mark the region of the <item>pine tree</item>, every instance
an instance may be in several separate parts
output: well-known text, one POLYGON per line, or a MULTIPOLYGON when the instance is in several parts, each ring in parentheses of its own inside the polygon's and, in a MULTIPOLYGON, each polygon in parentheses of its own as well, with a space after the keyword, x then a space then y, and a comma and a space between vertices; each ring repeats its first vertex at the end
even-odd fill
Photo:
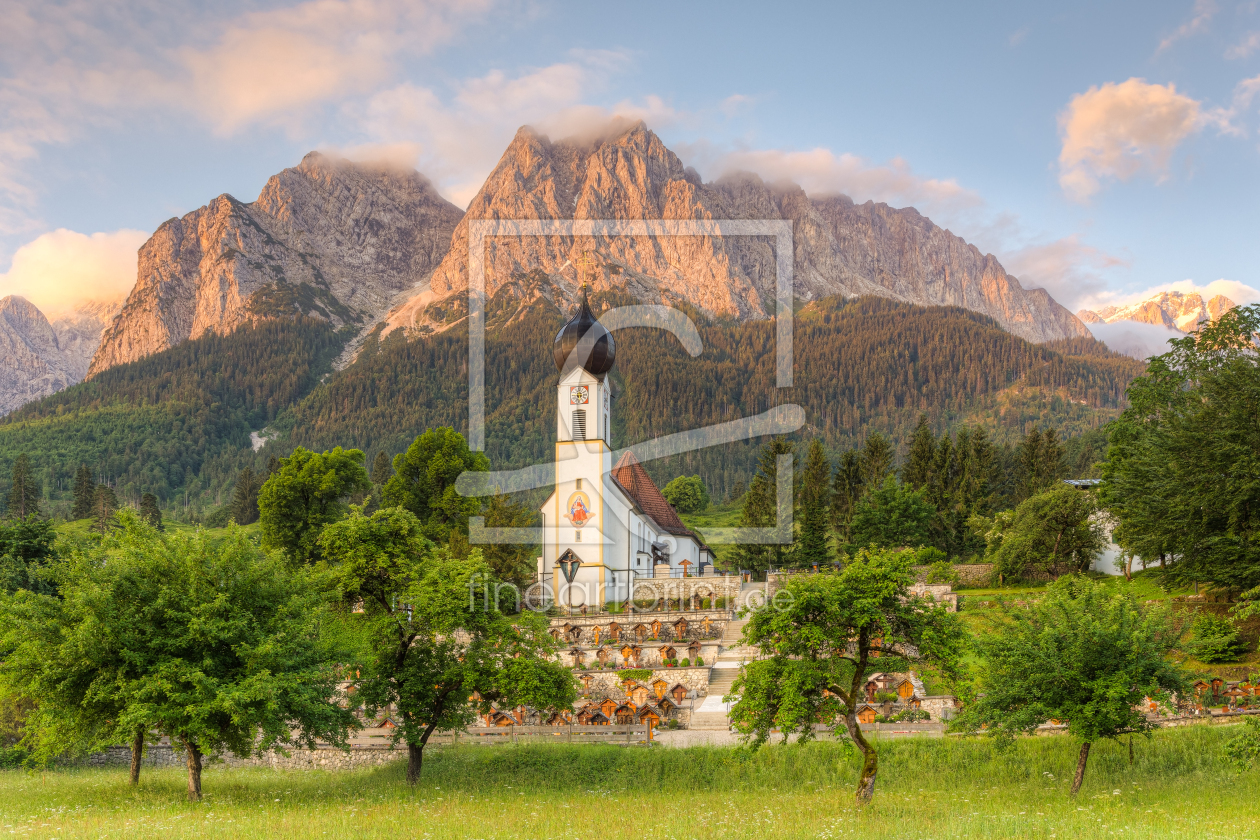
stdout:
POLYGON ((91 517, 94 521, 93 530, 103 535, 116 524, 114 515, 118 507, 118 502, 115 493, 108 485, 98 484, 94 489, 91 517))
MULTIPOLYGON (((497 580, 509 582, 521 587, 529 585, 537 573, 532 559, 536 556, 534 545, 514 543, 493 543, 481 547, 485 561, 491 567, 497 580)), ((487 528, 526 528, 536 524, 534 514, 521 503, 504 494, 499 493, 490 497, 482 511, 487 528)), ((452 537, 461 536, 460 532, 454 531, 452 537)))
POLYGON ((947 431, 938 442, 925 497, 931 504, 941 510, 948 506, 956 488, 959 469, 958 459, 960 454, 947 431))
POLYGON ((1069 469, 1065 450, 1059 440, 1056 430, 1051 428, 1044 433, 1042 439, 1041 462, 1041 471, 1043 478, 1042 491, 1052 489, 1055 484, 1068 476, 1069 469))
POLYGON ((907 461, 903 469, 903 481, 914 489, 922 489, 931 481, 936 453, 936 440, 929 425, 925 414, 921 414, 915 429, 907 461))
POLYGON ((144 493, 141 499, 139 511, 141 519, 158 530, 163 530, 162 519, 162 514, 158 504, 157 497, 151 493, 144 493))
POLYGON ((820 440, 816 439, 811 442, 807 453, 801 490, 800 536, 794 559, 798 566, 823 565, 831 561, 828 522, 831 504, 831 467, 820 440))
POLYGON ((1025 500, 1038 492, 1042 483, 1042 477, 1040 473, 1043 459, 1042 450, 1042 438, 1040 430, 1034 427, 1025 437, 1019 446, 1018 453, 1019 478, 1016 495, 1017 501, 1025 500))
POLYGON ((240 472, 235 487, 231 505, 232 517, 238 525, 247 525, 259 520, 258 494, 259 485, 255 478, 252 470, 247 466, 240 472))
POLYGON ((280 468, 280 462, 277 456, 273 455, 268 458, 267 473, 268 477, 274 475, 280 468))
POLYGON ((8 497, 8 515, 16 519, 24 519, 31 515, 38 515, 40 511, 39 505, 41 494, 41 488, 32 471, 29 456, 24 453, 15 458, 12 474, 12 482, 8 497))
POLYGON ((76 473, 74 482, 73 495, 74 500, 71 518, 77 520, 85 519, 91 516, 92 502, 95 485, 91 473, 86 464, 81 464, 76 473))
POLYGON ((860 457, 855 450, 849 449, 842 454, 833 481, 831 516, 832 525, 841 541, 846 544, 849 540, 851 522, 857 504, 863 494, 863 488, 860 457))
POLYGON ((877 488, 882 486, 885 478, 893 469, 894 454, 892 445, 890 440, 882 434, 875 432, 868 436, 861 454, 861 468, 863 483, 867 488, 877 488))
POLYGON ((392 462, 388 455, 385 451, 379 451, 376 456, 373 463, 371 481, 377 485, 382 485, 393 475, 392 462))
MULTIPOLYGON (((777 464, 779 455, 794 455, 795 444, 785 438, 776 437, 763 446, 759 458, 759 468, 744 498, 740 528, 774 528, 778 520, 777 497, 777 464)), ((792 547, 790 544, 745 544, 737 545, 735 556, 740 568, 762 573, 771 567, 784 565, 792 547)))

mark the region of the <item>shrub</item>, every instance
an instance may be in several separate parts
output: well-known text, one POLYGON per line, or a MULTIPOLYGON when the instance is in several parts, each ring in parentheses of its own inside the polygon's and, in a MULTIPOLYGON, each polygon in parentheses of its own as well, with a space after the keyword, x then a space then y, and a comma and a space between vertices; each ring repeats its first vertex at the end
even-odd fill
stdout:
POLYGON ((205 528, 225 528, 232 519, 232 514, 231 505, 224 505, 213 510, 204 517, 203 524, 205 528))
POLYGON ((702 666, 705 664, 703 658, 699 656, 697 656, 694 661, 695 666, 702 666))
POLYGON ((679 513, 695 513, 706 509, 710 501, 708 492, 699 476, 679 476, 668 483, 662 490, 662 494, 679 513))
POLYGON ((625 683, 632 680, 641 681, 649 679, 652 673, 651 669, 623 669, 620 679, 625 683))
POLYGON ((915 552, 915 564, 930 566, 939 563, 948 563, 948 556, 944 551, 932 546, 920 546, 915 552))
POLYGON ((875 692, 874 699, 876 703, 888 702, 894 702, 899 698, 895 691, 884 691, 880 692, 875 692))
POLYGON ((1201 613, 1194 619, 1193 630, 1193 638, 1190 643, 1190 652, 1199 660, 1206 663, 1216 663, 1236 660, 1246 648, 1239 638, 1239 630, 1229 619, 1208 613, 1201 613))
POLYGON ((1225 757, 1239 768, 1240 772, 1249 769, 1260 754, 1260 717, 1248 716, 1243 719, 1243 728, 1225 744, 1224 751, 1225 757))
POLYGON ((931 562, 927 575, 927 583, 950 584, 957 584, 959 581, 959 576, 950 563, 944 559, 931 562))
POLYGON ((682 668, 683 667, 690 667, 690 659, 688 658, 684 658, 681 663, 682 668))
POLYGON ((926 710, 910 708, 902 711, 891 718, 895 722, 906 722, 910 723, 930 720, 930 715, 926 710))

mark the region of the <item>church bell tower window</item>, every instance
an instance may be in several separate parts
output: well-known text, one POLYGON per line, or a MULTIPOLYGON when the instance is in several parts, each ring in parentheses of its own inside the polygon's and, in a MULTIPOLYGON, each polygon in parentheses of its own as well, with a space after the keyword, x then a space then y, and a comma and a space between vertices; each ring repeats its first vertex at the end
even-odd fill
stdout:
POLYGON ((584 409, 577 409, 573 411, 572 420, 573 441, 586 440, 586 413, 584 409))

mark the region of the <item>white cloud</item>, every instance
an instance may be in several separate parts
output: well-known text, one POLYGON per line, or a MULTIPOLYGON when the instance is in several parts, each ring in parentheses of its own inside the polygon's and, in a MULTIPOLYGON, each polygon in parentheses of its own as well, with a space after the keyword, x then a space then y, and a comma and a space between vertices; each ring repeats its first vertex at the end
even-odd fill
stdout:
POLYGON ((1260 31, 1254 31, 1249 33, 1238 43, 1227 49, 1225 56, 1228 59, 1240 59, 1245 58, 1258 49, 1260 49, 1260 31))
POLYGON ((769 182, 787 181, 797 184, 810 196, 821 196, 842 193, 860 202, 870 200, 901 206, 913 205, 929 215, 952 216, 981 206, 984 202, 976 193, 961 186, 955 180, 924 177, 914 172, 906 161, 899 157, 882 164, 848 153, 837 154, 829 149, 820 147, 804 151, 772 149, 719 150, 699 143, 691 147, 686 162, 694 165, 709 179, 740 171, 752 172, 769 182))
POLYGON ((649 96, 638 102, 625 101, 609 109, 583 103, 606 83, 608 74, 624 66, 629 58, 615 51, 585 51, 575 53, 572 60, 512 75, 498 70, 457 83, 452 95, 444 97, 432 88, 406 83, 375 94, 364 105, 354 104, 345 107, 346 119, 359 124, 371 150, 381 145, 410 150, 419 168, 450 200, 463 207, 474 196, 520 125, 529 124, 554 138, 598 136, 624 121, 642 119, 656 129, 693 118, 676 110, 657 97, 649 96))
POLYGON ((1156 324, 1148 324, 1131 321, 1120 321, 1113 323, 1091 323, 1086 325, 1095 338, 1105 343, 1111 350, 1140 359, 1162 354, 1169 350, 1168 340, 1183 337, 1181 333, 1156 324))
POLYGON ((1178 41, 1205 31, 1212 18, 1218 10, 1216 0, 1195 0, 1190 20, 1183 24, 1170 35, 1162 39, 1156 51, 1157 54, 1168 48, 1178 41))
POLYGON ((1165 291, 1179 291, 1185 293, 1198 293, 1205 301, 1221 294, 1238 305, 1260 303, 1260 289, 1241 282, 1222 278, 1204 284, 1188 279, 1132 291, 1117 291, 1101 290, 1079 301, 1078 308, 1098 309, 1108 305, 1120 307, 1146 300, 1165 291))
POLYGON ((150 236, 145 232, 127 229, 88 235, 65 229, 58 229, 44 234, 16 250, 8 271, 0 276, 0 297, 15 295, 24 297, 52 318, 87 300, 110 300, 126 295, 134 285, 136 278, 138 249, 150 236))
POLYGON ((1142 79, 1131 78, 1123 83, 1108 83, 1075 96, 1060 117, 1062 147, 1059 159, 1061 188, 1075 201, 1084 201, 1100 190, 1104 180, 1126 180, 1144 172, 1163 180, 1166 176, 1172 153, 1183 140, 1203 124, 1199 101, 1178 93, 1173 85, 1151 84, 1142 79))
POLYGON ((116 126, 152 115, 187 116, 224 136, 254 125, 282 126, 295 135, 313 111, 351 96, 361 96, 391 81, 402 58, 425 53, 453 38, 464 25, 483 16, 493 0, 308 0, 271 10, 234 14, 224 5, 177 7, 139 0, 123 7, 84 0, 50 3, 39 0, 11 0, 5 4, 0 32, 0 197, 8 206, 0 209, 0 235, 29 226, 36 188, 24 171, 43 145, 71 143, 95 129, 116 126))
POLYGON ((1107 280, 1101 273, 1109 269, 1128 266, 1127 261, 1082 242, 1078 235, 1073 234, 1047 243, 1030 244, 1005 251, 1002 256, 1003 263, 1009 272, 1019 278, 1024 288, 1044 288, 1059 302, 1074 312, 1079 308, 1082 301, 1094 299, 1106 289, 1107 280))

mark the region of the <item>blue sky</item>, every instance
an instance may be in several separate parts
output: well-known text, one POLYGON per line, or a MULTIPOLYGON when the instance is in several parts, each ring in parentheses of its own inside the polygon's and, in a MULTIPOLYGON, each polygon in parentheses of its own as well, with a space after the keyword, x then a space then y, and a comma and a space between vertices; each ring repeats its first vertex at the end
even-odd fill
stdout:
POLYGON ((812 193, 840 192, 917 209, 999 258, 1027 286, 1044 286, 1069 308, 1123 301, 1159 288, 1206 288, 1242 300, 1260 299, 1260 253, 1260 2, 974 4, 963 10, 946 4, 600 4, 323 0, 281 4, 53 3, 12 0, 4 4, 0 56, 0 294, 22 293, 50 312, 86 296, 126 291, 134 280, 135 249, 158 224, 226 192, 251 201, 269 176, 317 148, 361 158, 384 156, 415 165, 461 206, 472 196, 519 125, 530 122, 556 137, 591 129, 616 115, 643 119, 688 163, 710 180, 735 167, 796 181, 812 193))

